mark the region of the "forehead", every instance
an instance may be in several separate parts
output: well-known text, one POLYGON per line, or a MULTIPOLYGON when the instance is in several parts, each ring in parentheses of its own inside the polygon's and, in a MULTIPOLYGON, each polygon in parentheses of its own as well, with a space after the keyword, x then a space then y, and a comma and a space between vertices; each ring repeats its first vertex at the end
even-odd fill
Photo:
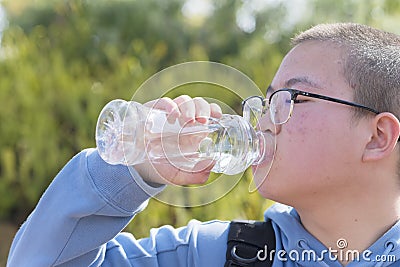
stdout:
POLYGON ((325 92, 332 90, 338 90, 341 88, 347 88, 348 86, 343 74, 343 68, 344 62, 341 49, 331 43, 314 41, 307 41, 296 46, 285 56, 271 84, 273 90, 290 87, 291 88, 313 91, 314 90, 319 92, 322 90, 325 92))

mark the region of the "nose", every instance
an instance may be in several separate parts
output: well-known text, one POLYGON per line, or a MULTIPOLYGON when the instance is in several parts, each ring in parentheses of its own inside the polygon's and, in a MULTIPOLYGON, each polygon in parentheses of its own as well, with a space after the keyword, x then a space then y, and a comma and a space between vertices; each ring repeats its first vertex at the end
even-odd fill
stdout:
POLYGON ((268 111, 263 116, 262 115, 258 122, 257 129, 263 132, 270 132, 274 135, 276 135, 280 133, 282 126, 280 125, 276 125, 272 122, 268 111))

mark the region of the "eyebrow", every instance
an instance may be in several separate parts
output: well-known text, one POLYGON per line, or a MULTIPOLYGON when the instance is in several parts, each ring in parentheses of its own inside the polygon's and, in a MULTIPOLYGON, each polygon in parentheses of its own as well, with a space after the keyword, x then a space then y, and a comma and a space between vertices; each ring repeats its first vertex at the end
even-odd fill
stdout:
MULTIPOLYGON (((311 80, 309 77, 305 76, 301 76, 299 77, 291 78, 284 83, 284 87, 282 88, 290 88, 297 84, 302 84, 315 88, 323 88, 319 84, 311 80)), ((269 85, 266 91, 266 94, 271 93, 276 90, 270 85, 269 85)))

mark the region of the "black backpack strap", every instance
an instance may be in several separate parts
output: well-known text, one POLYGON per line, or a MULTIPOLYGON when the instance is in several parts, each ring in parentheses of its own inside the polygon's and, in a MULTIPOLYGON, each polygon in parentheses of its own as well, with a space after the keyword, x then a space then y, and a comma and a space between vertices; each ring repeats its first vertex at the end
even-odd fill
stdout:
POLYGON ((264 222, 258 221, 231 221, 229 230, 227 246, 225 267, 257 267, 261 266, 266 267, 272 267, 273 255, 272 250, 275 251, 276 244, 275 243, 275 234, 270 220, 264 222))

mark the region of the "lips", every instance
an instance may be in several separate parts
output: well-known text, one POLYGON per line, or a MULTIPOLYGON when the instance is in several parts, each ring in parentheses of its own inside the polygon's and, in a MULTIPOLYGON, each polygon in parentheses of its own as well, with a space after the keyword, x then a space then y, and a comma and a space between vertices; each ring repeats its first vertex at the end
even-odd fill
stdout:
POLYGON ((256 133, 263 136, 259 138, 263 140, 261 143, 260 149, 262 154, 258 162, 252 165, 252 169, 255 180, 256 185, 257 189, 264 181, 267 177, 269 173, 275 157, 275 153, 277 148, 275 135, 273 135, 269 132, 262 132, 256 133))
POLYGON ((273 161, 275 155, 276 147, 276 139, 274 135, 273 135, 269 132, 259 132, 256 134, 261 135, 260 140, 262 140, 260 143, 260 153, 261 155, 259 159, 255 164, 256 165, 267 165, 265 164, 271 165, 273 161))

